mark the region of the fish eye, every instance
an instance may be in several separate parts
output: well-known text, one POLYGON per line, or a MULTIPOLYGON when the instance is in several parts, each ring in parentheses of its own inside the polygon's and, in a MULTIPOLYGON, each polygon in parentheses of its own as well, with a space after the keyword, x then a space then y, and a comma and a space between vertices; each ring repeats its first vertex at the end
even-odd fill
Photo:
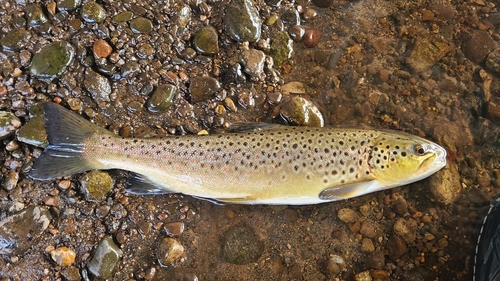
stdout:
POLYGON ((415 145, 414 149, 415 151, 418 155, 422 155, 425 154, 425 150, 422 145, 415 145))

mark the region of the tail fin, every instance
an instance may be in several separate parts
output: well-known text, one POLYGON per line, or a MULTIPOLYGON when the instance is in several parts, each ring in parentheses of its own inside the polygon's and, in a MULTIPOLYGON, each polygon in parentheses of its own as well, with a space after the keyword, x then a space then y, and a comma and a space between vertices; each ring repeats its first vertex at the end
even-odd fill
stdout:
POLYGON ((91 123, 82 117, 75 114, 54 103, 44 103, 45 123, 49 145, 41 155, 35 162, 30 172, 30 177, 37 180, 48 180, 81 172, 93 169, 93 167, 82 157, 84 152, 83 142, 88 135, 96 133, 105 134, 112 134, 112 133, 91 123))

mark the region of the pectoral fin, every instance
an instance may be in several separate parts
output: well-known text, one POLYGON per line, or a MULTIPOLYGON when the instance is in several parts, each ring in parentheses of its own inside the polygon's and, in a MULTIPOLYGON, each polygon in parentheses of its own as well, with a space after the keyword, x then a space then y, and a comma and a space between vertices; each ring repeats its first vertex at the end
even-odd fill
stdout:
POLYGON ((126 189, 128 193, 142 195, 168 194, 169 193, 178 193, 173 190, 165 186, 158 185, 138 174, 133 174, 127 181, 127 187, 126 189))
POLYGON ((328 188, 324 190, 319 194, 319 199, 327 201, 334 201, 346 199, 366 194, 372 192, 376 191, 380 188, 380 183, 374 179, 369 181, 359 182, 355 183, 342 185, 328 188))

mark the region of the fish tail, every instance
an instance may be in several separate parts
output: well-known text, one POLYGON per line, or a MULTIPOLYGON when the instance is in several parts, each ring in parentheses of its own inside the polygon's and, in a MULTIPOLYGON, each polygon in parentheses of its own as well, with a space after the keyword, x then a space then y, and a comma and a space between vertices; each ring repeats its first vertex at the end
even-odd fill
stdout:
POLYGON ((98 133, 115 136, 110 132, 92 123, 80 116, 54 103, 44 103, 45 125, 49 145, 40 156, 36 160, 29 174, 30 177, 37 180, 49 180, 90 170, 95 169, 94 165, 85 160, 84 155, 84 141, 89 135, 98 133))

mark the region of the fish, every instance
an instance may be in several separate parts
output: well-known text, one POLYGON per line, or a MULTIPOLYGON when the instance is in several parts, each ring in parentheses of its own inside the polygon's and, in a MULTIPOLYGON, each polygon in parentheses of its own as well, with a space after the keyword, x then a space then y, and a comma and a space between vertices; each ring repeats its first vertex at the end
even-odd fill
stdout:
POLYGON ((416 136, 396 131, 369 129, 289 126, 265 123, 247 123, 235 125, 229 133, 175 136, 145 139, 120 137, 57 104, 48 102, 44 104, 45 125, 49 144, 42 154, 35 160, 29 175, 34 180, 51 180, 91 170, 122 169, 133 173, 128 180, 127 192, 134 194, 155 194, 178 193, 225 203, 252 204, 301 205, 322 203, 346 199, 415 182, 428 177, 446 165, 446 150, 437 144, 416 136))

